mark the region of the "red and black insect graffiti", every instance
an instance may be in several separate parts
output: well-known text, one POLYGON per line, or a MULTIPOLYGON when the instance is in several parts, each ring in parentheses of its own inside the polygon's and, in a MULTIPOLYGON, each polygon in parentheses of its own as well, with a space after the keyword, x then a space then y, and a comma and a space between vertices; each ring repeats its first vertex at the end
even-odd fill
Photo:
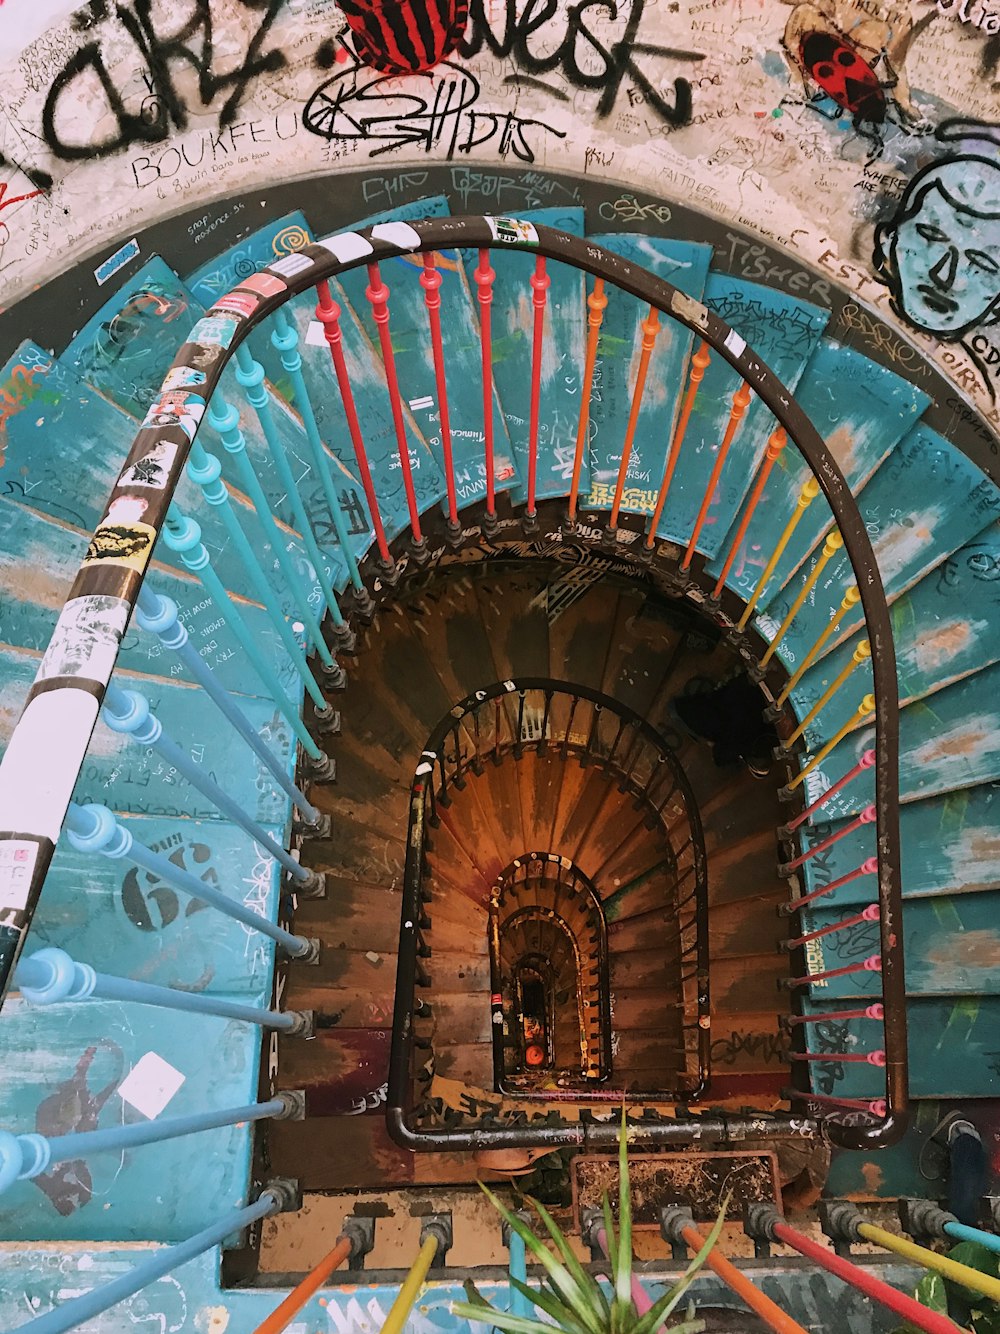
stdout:
POLYGON ((882 126, 886 120, 888 107, 886 89, 892 86, 892 82, 883 83, 874 69, 855 47, 844 38, 828 31, 810 31, 802 35, 799 45, 799 61, 808 78, 843 111, 851 115, 856 128, 861 129, 866 125, 882 126))

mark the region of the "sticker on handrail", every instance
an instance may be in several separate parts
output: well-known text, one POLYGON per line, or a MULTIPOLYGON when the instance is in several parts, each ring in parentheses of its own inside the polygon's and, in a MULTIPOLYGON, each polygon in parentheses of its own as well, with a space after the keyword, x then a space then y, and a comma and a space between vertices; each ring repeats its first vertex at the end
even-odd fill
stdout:
MULTIPOLYGON (((150 429, 172 426, 180 427, 189 440, 193 440, 196 431, 205 409, 205 403, 203 399, 193 395, 175 391, 165 392, 153 403, 141 424, 143 428, 150 429)), ((123 473, 122 484, 138 484, 134 482, 126 483, 123 473)))
POLYGON ((157 529, 141 520, 148 507, 148 502, 137 497, 119 496, 111 502, 106 515, 92 537, 83 558, 84 563, 119 566, 141 573, 147 564, 157 536, 157 529))
POLYGON ((0 841, 0 913, 9 910, 21 911, 27 907, 35 864, 39 848, 37 843, 18 839, 0 841))
MULTIPOLYGON (((163 440, 155 444, 140 458, 124 469, 118 481, 118 487, 143 488, 162 490, 166 487, 179 447, 175 442, 163 440)), ((182 421, 180 416, 164 410, 155 404, 143 423, 143 427, 175 425, 180 425, 189 439, 193 438, 198 418, 188 418, 189 424, 182 421)))
MULTIPOLYGON (((247 293, 240 291, 235 291, 221 297, 213 303, 211 310, 212 316, 219 312, 227 312, 244 317, 251 317, 260 305, 261 297, 252 293, 247 293)), ((200 341, 193 336, 197 329, 197 325, 189 341, 200 341)), ((280 279, 271 279, 276 283, 280 283, 280 279)), ((282 290, 286 290, 282 283, 282 290)))
POLYGON ((238 320, 230 315, 217 316, 213 314, 204 317, 197 322, 186 340, 192 344, 199 344, 205 346, 216 346, 227 349, 232 342, 238 327, 238 320))
MULTIPOLYGON (((287 285, 279 278, 270 273, 258 272, 240 281, 239 286, 240 291, 250 291, 256 293, 263 298, 268 298, 281 295, 287 291, 287 285)), ((216 309, 221 303, 215 302, 216 309)))
POLYGON ((39 681, 60 677, 81 677, 103 683, 110 678, 129 616, 130 604, 124 598, 102 595, 88 595, 71 599, 65 604, 35 678, 39 681))
POLYGON ((523 245, 538 245, 538 235, 534 226, 526 221, 508 217, 487 217, 485 218, 495 241, 508 244, 523 245))

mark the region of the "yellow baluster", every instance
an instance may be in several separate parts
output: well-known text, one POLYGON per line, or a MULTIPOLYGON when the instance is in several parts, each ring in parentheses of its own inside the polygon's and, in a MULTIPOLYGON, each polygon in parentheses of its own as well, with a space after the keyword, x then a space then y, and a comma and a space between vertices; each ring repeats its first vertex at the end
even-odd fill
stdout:
POLYGON ((937 1272, 955 1283, 982 1294, 994 1302, 1000 1301, 1000 1280, 964 1264, 921 1246, 872 1224, 862 1222, 858 1227, 858 1232, 864 1239, 917 1263, 923 1267, 937 1272))
POLYGON ((867 694, 863 698, 856 712, 803 768, 786 785, 785 791, 790 792, 804 780, 833 750, 849 733, 868 721, 875 711, 875 698, 873 694, 867 694))
POLYGON ((424 1242, 416 1259, 400 1289, 382 1327, 381 1334, 400 1334, 406 1322, 437 1251, 438 1243, 436 1236, 429 1235, 424 1242))
POLYGON ((870 659, 871 649, 869 641, 864 640, 857 645, 848 664, 840 671, 824 692, 820 698, 791 734, 783 743, 784 749, 790 749, 805 732, 809 725, 819 714, 858 666, 870 659))
POLYGON ((814 478, 810 478, 803 487, 796 503, 796 507, 783 532, 762 574, 738 624, 740 630, 744 629, 750 618, 764 589, 804 513, 820 490, 819 482, 814 478))
POLYGON ((610 518, 610 526, 613 530, 617 524, 626 475, 641 406, 642 397, 651 355, 660 326, 656 309, 651 305, 648 315, 641 325, 642 331, 641 351, 622 454, 617 477, 616 488, 610 518))
POLYGON ((846 592, 839 608, 790 678, 776 701, 776 706, 780 708, 784 705, 791 691, 798 683, 804 673, 821 651, 823 647, 835 631, 843 619, 860 601, 860 593, 857 587, 852 585, 846 592))
POLYGON ((793 620, 818 581, 820 575, 828 562, 843 547, 843 540, 839 532, 835 529, 828 535, 816 564, 792 605, 761 660, 760 667, 766 666, 771 659, 793 620))
POLYGON ((596 278, 593 290, 588 298, 588 336, 574 464, 568 507, 570 520, 575 519, 583 457, 589 430, 589 408, 601 326, 608 299, 604 292, 604 279, 596 278))
POLYGON ((686 395, 665 466, 659 494, 646 536, 646 546, 650 549, 654 547, 656 533, 661 517, 699 387, 710 361, 710 354, 707 343, 703 340, 693 356, 686 395))

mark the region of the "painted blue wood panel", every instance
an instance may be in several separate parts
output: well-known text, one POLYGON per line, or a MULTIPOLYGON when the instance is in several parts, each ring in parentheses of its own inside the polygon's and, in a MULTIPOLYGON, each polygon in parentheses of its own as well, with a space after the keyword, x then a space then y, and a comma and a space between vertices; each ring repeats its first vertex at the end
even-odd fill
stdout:
MULTIPOLYGON (((149 1007, 101 1001, 35 1008, 14 996, 4 1006, 4 1080, 0 1089, 0 1124, 16 1133, 37 1131, 55 1135, 137 1121, 143 1118, 116 1092, 124 1079, 146 1053, 154 1052, 185 1078, 162 1115, 180 1115, 255 1102, 260 1054, 260 1031, 244 1023, 188 1014, 180 1023, 149 1007)), ((120 1153, 107 1152, 53 1166, 42 1178, 17 1182, 0 1197, 0 1235, 3 1239, 180 1241, 217 1218, 222 1208, 244 1199, 249 1185, 250 1129, 244 1124, 120 1153)))
MULTIPOLYGON (((608 283, 605 288, 608 303, 602 323, 590 403, 590 446, 591 491, 585 503, 592 508, 609 509, 612 505, 629 418, 642 343, 641 322, 648 316, 649 306, 608 283)), ((650 515, 655 508, 683 391, 693 336, 681 325, 663 314, 653 350, 628 467, 622 505, 626 511, 650 515)), ((589 237, 593 242, 666 280, 690 297, 700 301, 706 284, 711 257, 711 247, 647 237, 614 234, 589 237)))
MULTIPOLYGON (((887 369, 857 352, 824 338, 819 342, 801 378, 794 397, 822 437, 854 493, 860 490, 892 449, 922 413, 929 400, 927 395, 887 369)), ((811 472, 791 440, 776 460, 727 581, 745 600, 752 594, 811 472)), ((806 510, 762 594, 762 608, 795 570, 832 523, 832 512, 821 493, 806 510)), ((727 541, 720 557, 709 565, 709 573, 717 576, 730 549, 727 541)), ((745 504, 733 526, 734 531, 743 517, 745 504)))
MULTIPOLYGON (((586 335, 585 281, 583 273, 566 264, 550 262, 546 269, 550 282, 545 313, 539 419, 536 497, 566 495, 572 475, 579 418, 586 335)), ((530 280, 536 263, 530 254, 497 248, 490 253, 490 263, 496 274, 491 323, 492 369, 521 483, 511 493, 516 504, 527 499, 532 349, 534 318, 530 280)), ((519 213, 520 219, 560 230, 579 237, 584 233, 584 214, 581 208, 547 208, 519 213)), ((474 277, 479 255, 474 249, 462 251, 467 283, 474 298, 477 290, 474 277)), ((585 449, 581 472, 580 495, 586 495, 589 488, 589 460, 585 449)))
MULTIPOLYGON (((709 276, 704 293, 705 304, 741 336, 789 389, 794 391, 829 318, 827 312, 759 285, 713 273, 709 276)), ((729 419, 733 396, 742 382, 741 377, 716 355, 708 366, 695 403, 659 530, 661 535, 686 543, 701 505, 729 419)), ((710 557, 718 556, 776 422, 759 400, 752 398, 734 439, 698 545, 710 557)))
MULTIPOLYGON (((962 679, 927 699, 910 705, 900 713, 900 786, 904 801, 976 785, 1000 776, 1000 745, 996 739, 1000 725, 1000 664, 994 664, 976 675, 962 679)), ((863 751, 873 746, 874 728, 866 727, 849 734, 805 781, 809 801, 814 799, 855 765, 863 751)), ((868 770, 828 801, 825 813, 830 820, 857 813, 874 799, 872 771, 868 770)))
MULTIPOLYGON (((185 285, 199 303, 206 309, 248 277, 289 254, 293 253, 313 239, 306 216, 298 210, 293 212, 250 232, 239 241, 225 250, 208 258, 196 269, 184 277, 185 285)), ((195 234, 195 246, 200 246, 202 236, 195 234)))
MULTIPOLYGON (((946 892, 976 891, 1000 885, 1000 790, 986 784, 902 805, 900 814, 901 885, 907 898, 946 892)), ((838 842, 803 865, 808 893, 829 884, 856 869, 867 858, 875 854, 874 826, 869 825, 842 837, 838 842)), ((866 877, 832 892, 825 902, 841 905, 873 902, 874 881, 866 877)), ((843 820, 804 825, 800 839, 802 851, 813 847, 845 826, 843 820)))
MULTIPOLYGON (((892 452, 856 500, 870 535, 888 599, 893 600, 951 553, 961 547, 1000 515, 1000 491, 965 455, 923 424, 918 424, 892 452)), ((807 652, 841 603, 845 591, 854 581, 851 563, 843 552, 828 563, 815 586, 790 627, 776 654, 786 666, 793 665, 807 652)), ((767 639, 772 637, 812 568, 815 557, 806 562, 755 623, 767 639)), ((847 615, 837 633, 841 638, 863 622, 858 610, 847 615)))

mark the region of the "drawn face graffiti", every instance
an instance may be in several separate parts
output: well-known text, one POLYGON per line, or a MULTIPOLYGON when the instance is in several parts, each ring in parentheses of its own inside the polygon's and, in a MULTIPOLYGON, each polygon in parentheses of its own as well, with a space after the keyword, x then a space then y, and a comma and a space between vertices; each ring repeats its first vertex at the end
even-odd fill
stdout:
POLYGON ((949 159, 926 168, 911 181, 895 218, 876 232, 875 264, 892 291, 894 308, 910 325, 953 342, 974 329, 1000 321, 1000 163, 972 156, 949 159))

